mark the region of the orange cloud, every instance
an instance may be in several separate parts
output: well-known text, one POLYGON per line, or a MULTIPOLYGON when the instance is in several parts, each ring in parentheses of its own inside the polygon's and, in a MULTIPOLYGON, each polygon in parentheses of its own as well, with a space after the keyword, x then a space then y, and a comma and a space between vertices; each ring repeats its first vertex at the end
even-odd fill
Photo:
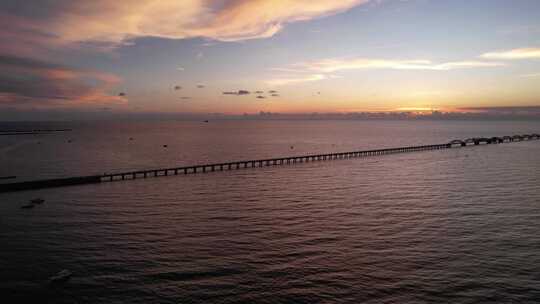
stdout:
POLYGON ((52 33, 69 42, 96 41, 119 43, 127 39, 145 36, 176 38, 205 37, 225 41, 231 41, 269 37, 280 31, 288 23, 303 21, 339 13, 368 2, 369 0, 230 0, 223 1, 199 0, 164 0, 160 1, 148 0, 128 0, 118 1, 97 0, 93 1, 59 1, 61 7, 56 9, 54 18, 48 18, 44 21, 52 33))

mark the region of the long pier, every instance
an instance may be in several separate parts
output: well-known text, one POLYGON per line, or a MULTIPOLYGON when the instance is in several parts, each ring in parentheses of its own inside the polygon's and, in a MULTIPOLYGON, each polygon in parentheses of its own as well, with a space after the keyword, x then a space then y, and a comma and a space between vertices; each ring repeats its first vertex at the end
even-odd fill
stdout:
POLYGON ((158 177, 173 175, 183 175, 221 171, 225 171, 283 165, 288 165, 318 161, 325 161, 385 155, 400 153, 459 148, 471 146, 498 144, 534 140, 540 140, 540 134, 532 134, 530 135, 520 135, 485 138, 471 138, 464 140, 454 140, 445 144, 426 145, 358 151, 308 155, 252 160, 205 164, 170 168, 152 169, 109 174, 33 181, 0 184, 0 193, 66 186, 98 183, 139 179, 143 178, 158 177))

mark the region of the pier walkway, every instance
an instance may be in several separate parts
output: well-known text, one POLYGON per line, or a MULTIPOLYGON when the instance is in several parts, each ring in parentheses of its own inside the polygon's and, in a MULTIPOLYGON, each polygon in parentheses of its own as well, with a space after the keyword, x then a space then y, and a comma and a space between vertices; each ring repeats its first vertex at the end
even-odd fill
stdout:
POLYGON ((535 140, 540 140, 540 134, 532 134, 530 135, 520 135, 485 138, 471 138, 464 140, 454 140, 445 144, 426 145, 370 150, 296 156, 253 160, 249 160, 229 162, 156 169, 125 172, 111 174, 55 179, 0 184, 0 193, 56 187, 128 180, 175 175, 183 175, 221 171, 236 170, 241 169, 294 164, 318 161, 325 161, 394 154, 399 153, 412 152, 458 148, 472 146, 497 144, 535 140))

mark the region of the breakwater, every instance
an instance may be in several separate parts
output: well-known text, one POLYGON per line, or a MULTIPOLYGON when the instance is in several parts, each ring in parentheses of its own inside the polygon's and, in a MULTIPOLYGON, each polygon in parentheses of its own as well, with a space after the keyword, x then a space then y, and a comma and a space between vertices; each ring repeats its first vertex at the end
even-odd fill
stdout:
POLYGON ((242 169, 303 163, 318 161, 325 161, 354 158, 376 156, 400 153, 459 148, 471 146, 499 144, 535 140, 540 140, 540 134, 523 135, 483 138, 471 138, 463 140, 454 140, 448 143, 442 144, 414 146, 358 151, 306 155, 253 160, 249 160, 195 165, 169 168, 165 168, 124 172, 99 175, 64 178, 0 184, 0 192, 8 192, 77 185, 97 183, 118 181, 183 174, 184 175, 220 171, 237 170, 242 169))
POLYGON ((69 132, 73 130, 71 129, 34 129, 30 130, 0 130, 0 136, 5 136, 12 135, 10 136, 17 135, 32 135, 43 134, 52 133, 65 132, 69 132))

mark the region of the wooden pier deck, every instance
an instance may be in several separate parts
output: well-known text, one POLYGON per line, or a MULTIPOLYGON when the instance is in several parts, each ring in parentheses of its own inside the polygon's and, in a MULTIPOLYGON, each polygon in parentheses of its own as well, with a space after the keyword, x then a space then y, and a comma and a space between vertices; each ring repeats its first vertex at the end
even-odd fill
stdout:
POLYGON ((448 149, 457 148, 487 144, 498 144, 534 140, 540 140, 540 134, 532 134, 530 135, 520 135, 485 138, 471 138, 464 140, 454 140, 445 144, 426 145, 358 151, 284 157, 265 159, 250 160, 205 164, 168 168, 135 171, 89 176, 31 181, 0 184, 0 193, 56 187, 128 180, 140 179, 173 175, 183 175, 221 171, 237 170, 242 169, 284 165, 288 165, 318 161, 325 161, 365 157, 376 156, 400 153, 448 149))

